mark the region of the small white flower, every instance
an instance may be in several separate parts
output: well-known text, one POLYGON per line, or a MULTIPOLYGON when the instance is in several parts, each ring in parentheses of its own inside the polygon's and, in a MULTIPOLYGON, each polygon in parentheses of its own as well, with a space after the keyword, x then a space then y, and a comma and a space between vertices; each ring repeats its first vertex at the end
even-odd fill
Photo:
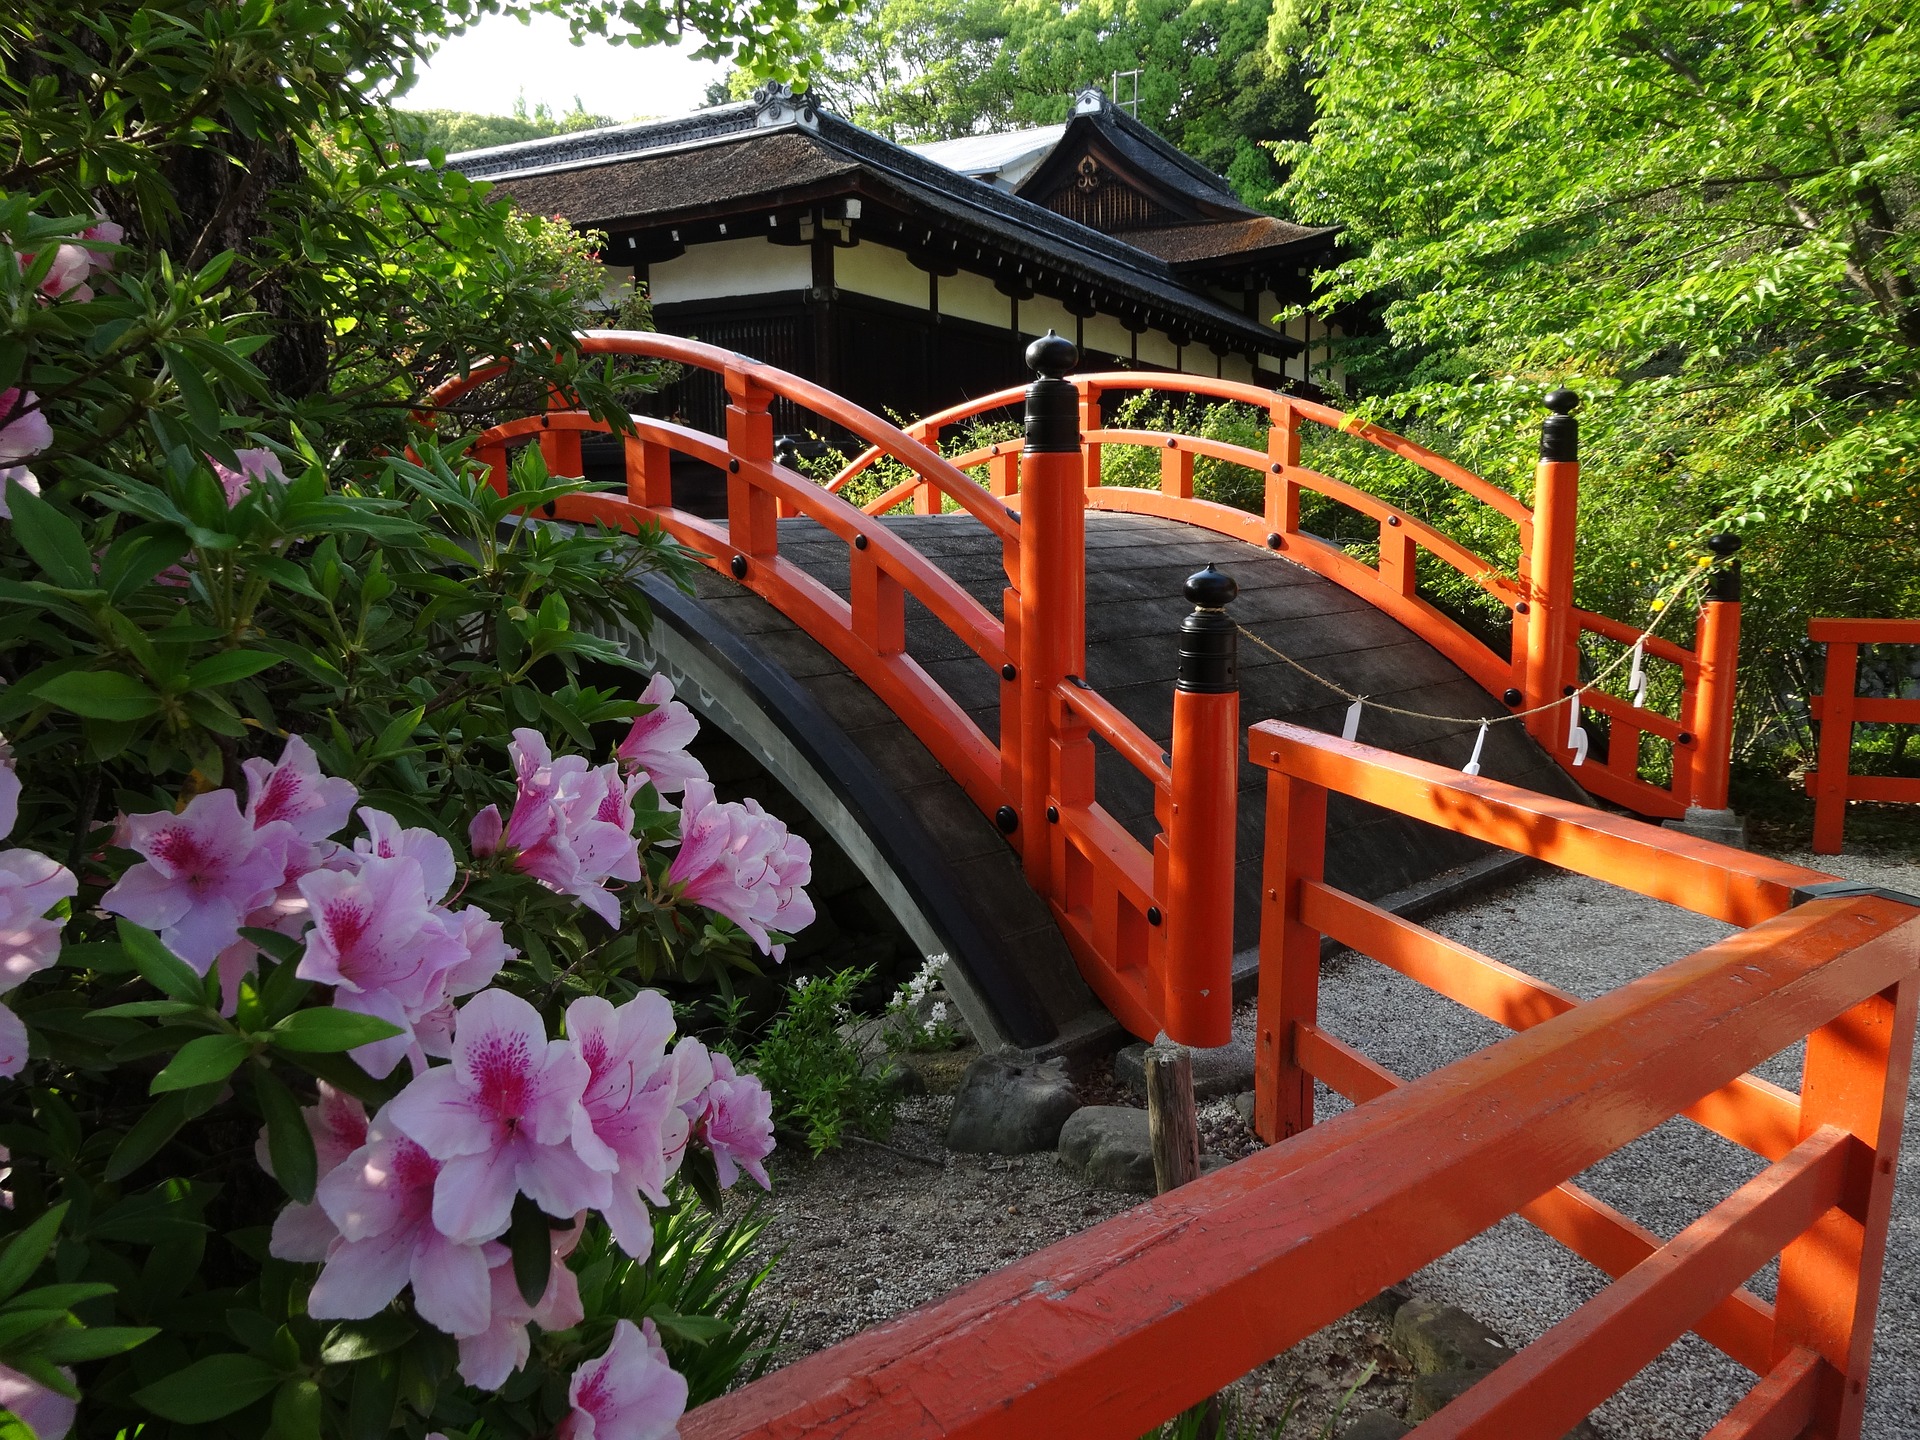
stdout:
POLYGON ((944 1001, 935 1001, 930 1009, 930 1020, 933 1025, 938 1025, 947 1022, 948 1008, 944 1001))

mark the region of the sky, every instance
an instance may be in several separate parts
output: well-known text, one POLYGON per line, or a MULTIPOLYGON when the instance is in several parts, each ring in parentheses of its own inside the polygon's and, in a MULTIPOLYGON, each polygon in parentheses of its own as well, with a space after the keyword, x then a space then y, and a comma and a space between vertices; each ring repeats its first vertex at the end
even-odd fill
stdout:
POLYGON ((408 109, 448 109, 508 115, 522 93, 529 111, 543 103, 557 113, 571 111, 577 96, 587 111, 620 120, 682 114, 701 105, 707 85, 726 72, 724 64, 689 60, 685 48, 662 46, 637 48, 591 39, 583 46, 572 45, 567 21, 557 16, 536 16, 527 26, 507 16, 487 17, 463 35, 446 42, 424 68, 416 85, 397 103, 408 109))

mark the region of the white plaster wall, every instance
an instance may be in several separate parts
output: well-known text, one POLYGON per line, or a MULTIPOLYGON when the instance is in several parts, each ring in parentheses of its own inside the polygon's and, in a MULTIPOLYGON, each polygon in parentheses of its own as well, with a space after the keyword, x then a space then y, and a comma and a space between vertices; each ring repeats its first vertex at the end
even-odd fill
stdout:
POLYGON ((864 239, 855 245, 835 252, 835 283, 837 288, 925 310, 928 302, 928 274, 913 265, 903 251, 864 239))
POLYGON ((1138 358, 1141 362, 1171 369, 1175 367, 1178 361, 1177 349, 1171 341, 1163 332, 1148 330, 1139 336, 1138 358))
POLYGON ((1251 363, 1241 354, 1230 354, 1223 358, 1221 369, 1221 377, 1226 379, 1254 383, 1260 379, 1251 363))
POLYGON ((752 236, 691 246, 682 256, 652 265, 649 274, 653 302, 657 304, 672 304, 705 299, 765 294, 804 289, 811 286, 811 255, 806 247, 776 245, 763 236, 752 236))
POLYGON ((1084 342, 1089 347, 1124 358, 1130 355, 1132 350, 1132 336, 1117 319, 1106 315, 1097 314, 1084 320, 1084 342))
POLYGON ((1020 302, 1018 309, 1018 324, 1022 334, 1038 337, 1044 335, 1050 329, 1071 340, 1075 333, 1076 318, 1055 298, 1037 295, 1020 302))
POLYGON ((1010 327, 1012 300, 997 290, 987 277, 963 270, 951 277, 944 276, 939 279, 939 306, 941 314, 1003 329, 1010 327))

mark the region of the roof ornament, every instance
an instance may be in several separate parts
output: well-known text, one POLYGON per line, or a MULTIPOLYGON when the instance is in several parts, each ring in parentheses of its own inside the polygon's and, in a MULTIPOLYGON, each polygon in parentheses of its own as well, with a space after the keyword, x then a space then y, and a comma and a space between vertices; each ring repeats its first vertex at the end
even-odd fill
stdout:
POLYGON ((757 108, 755 119, 755 128, 769 128, 796 123, 805 128, 817 128, 819 112, 818 102, 810 91, 795 93, 787 83, 778 80, 765 83, 753 92, 752 99, 757 108))
POLYGON ((1108 107, 1107 95, 1098 86, 1090 86, 1077 93, 1074 99, 1071 112, 1074 116, 1099 113, 1108 107))

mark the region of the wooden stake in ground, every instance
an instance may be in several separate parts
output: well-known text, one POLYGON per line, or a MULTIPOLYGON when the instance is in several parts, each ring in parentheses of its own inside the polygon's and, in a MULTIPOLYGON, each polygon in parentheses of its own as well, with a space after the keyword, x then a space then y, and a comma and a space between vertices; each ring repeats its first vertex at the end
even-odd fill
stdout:
POLYGON ((1190 1049, 1162 1040, 1147 1049, 1145 1057, 1145 1080, 1150 1134, 1157 1193, 1164 1193, 1199 1177, 1199 1145, 1192 1075, 1192 1058, 1190 1049))

